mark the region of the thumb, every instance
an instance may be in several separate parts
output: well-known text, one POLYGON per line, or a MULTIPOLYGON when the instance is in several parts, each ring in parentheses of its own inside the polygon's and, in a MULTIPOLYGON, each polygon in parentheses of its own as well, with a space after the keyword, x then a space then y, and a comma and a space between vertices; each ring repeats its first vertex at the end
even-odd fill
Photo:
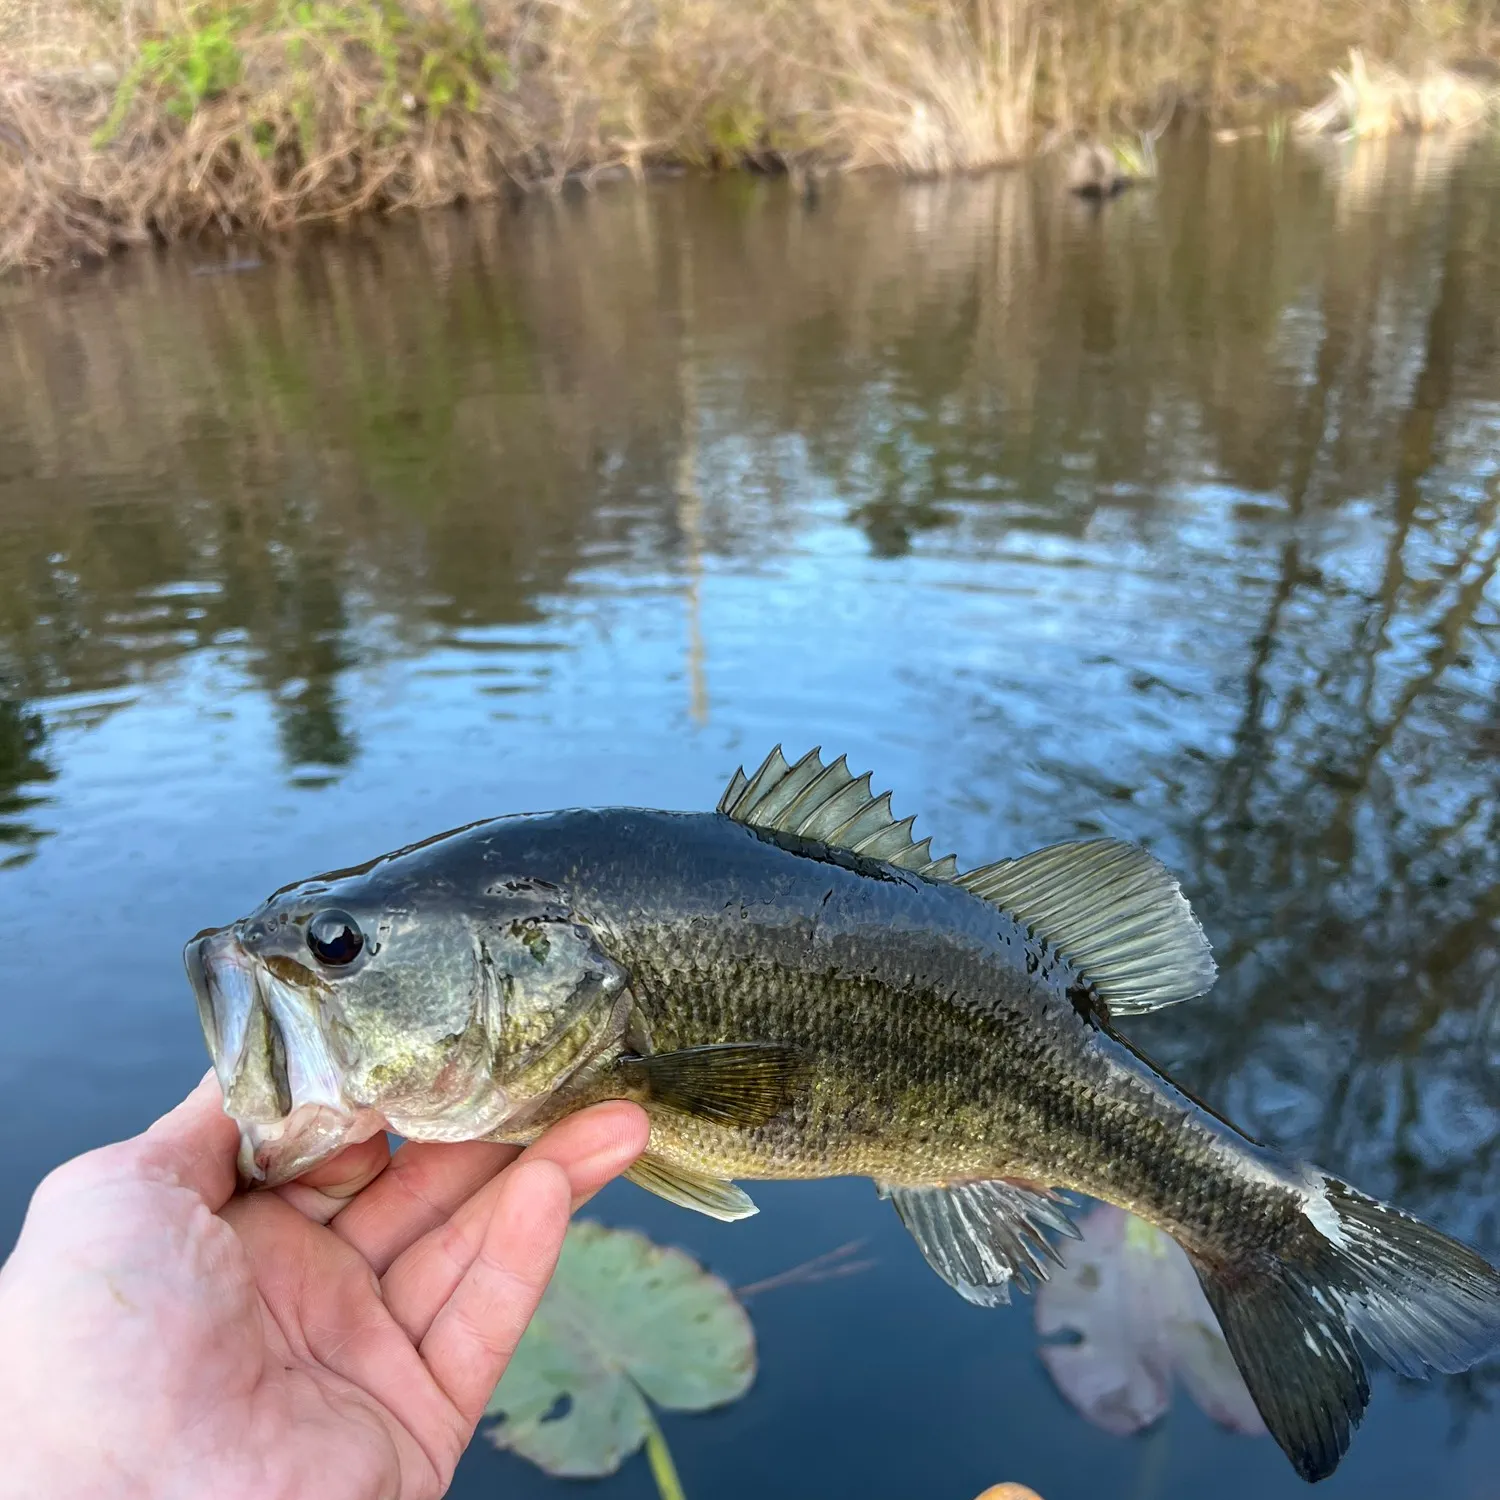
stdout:
POLYGON ((239 1140, 238 1126, 223 1112, 223 1096, 215 1074, 210 1069, 187 1098, 129 1143, 139 1175, 173 1181, 196 1192, 215 1213, 232 1197, 236 1184, 236 1162, 239 1140))

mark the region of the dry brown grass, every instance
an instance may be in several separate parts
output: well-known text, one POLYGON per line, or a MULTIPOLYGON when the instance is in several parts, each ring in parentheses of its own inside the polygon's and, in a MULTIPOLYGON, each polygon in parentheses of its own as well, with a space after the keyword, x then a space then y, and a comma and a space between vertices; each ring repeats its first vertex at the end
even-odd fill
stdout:
MULTIPOLYGON (((259 7, 264 23, 249 8, 158 0, 149 31, 122 15, 117 36, 139 34, 138 60, 155 39, 198 36, 218 19, 243 13, 251 18, 230 33, 235 75, 200 100, 173 70, 172 58, 147 68, 81 64, 100 44, 89 45, 74 66, 12 71, 0 79, 0 263, 41 264, 158 237, 173 239, 209 228, 275 231, 299 223, 386 207, 421 207, 492 194, 533 141, 515 133, 505 93, 491 86, 505 59, 465 55, 443 4, 405 6, 409 30, 297 25, 290 1, 259 7)), ((325 18, 376 12, 379 6, 324 2, 319 11, 325 18)), ((184 51, 210 58, 211 48, 184 51)))
POLYGON ((975 170, 1015 160, 1079 130, 1142 124, 1180 103, 1216 112, 1266 102, 1281 85, 1312 92, 1353 44, 1390 56, 1471 53, 1490 44, 1484 7, 1448 6, 1441 32, 1423 30, 1402 0, 1326 0, 1311 18, 1263 0, 666 0, 188 0, 0 0, 0 267, 47 264, 142 241, 240 227, 260 232, 370 210, 430 206, 617 167, 639 173, 653 163, 876 166, 925 175, 975 170), (233 65, 215 74, 214 34, 233 65))
POLYGON ((1500 79, 1481 73, 1461 72, 1430 61, 1418 71, 1408 74, 1387 65, 1368 63, 1362 51, 1352 48, 1347 67, 1332 70, 1333 91, 1316 105, 1298 114, 1296 130, 1305 134, 1337 133, 1353 138, 1380 138, 1404 132, 1469 131, 1500 114, 1500 79))

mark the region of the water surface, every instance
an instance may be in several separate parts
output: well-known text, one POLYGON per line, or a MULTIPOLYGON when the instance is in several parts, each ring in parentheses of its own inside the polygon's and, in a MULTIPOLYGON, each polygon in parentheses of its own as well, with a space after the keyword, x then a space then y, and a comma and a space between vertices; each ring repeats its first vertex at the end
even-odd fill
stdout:
MULTIPOLYGON (((301 240, 255 270, 216 274, 217 248, 131 257, 84 278, 0 289, 0 1130, 0 1246, 12 1239, 34 1180, 62 1157, 143 1125, 195 1081, 205 1061, 178 950, 191 932, 241 914, 278 885, 491 813, 595 802, 702 808, 774 742, 846 753, 968 864, 1099 832, 1143 840, 1181 874, 1224 970, 1210 996, 1129 1028, 1179 1078, 1253 1131, 1500 1253, 1500 582, 1500 158, 1433 145, 1330 157, 1187 142, 1166 159, 1161 185, 1092 213, 1038 174, 942 184, 842 183, 807 201, 777 181, 674 182, 301 240)), ((1008 1477, 1055 1499, 1297 1496, 1305 1491, 1270 1441, 1226 1434, 1183 1397, 1146 1438, 1113 1438, 1073 1414, 1040 1367, 1030 1309, 973 1310, 936 1280, 867 1183, 760 1186, 760 1218, 720 1227, 618 1185, 595 1211, 687 1247, 737 1285, 756 1281, 859 1237, 872 1270, 755 1298, 762 1375, 748 1399, 720 1415, 665 1419, 693 1500, 832 1495, 963 1500, 1008 1477)), ((1495 1369, 1420 1387, 1381 1377, 1370 1419, 1326 1495, 1493 1498, 1500 1466, 1495 1369)), ((454 1494, 542 1496, 566 1490, 476 1443, 454 1494)), ((655 1493, 639 1459, 596 1493, 632 1500, 655 1493)))

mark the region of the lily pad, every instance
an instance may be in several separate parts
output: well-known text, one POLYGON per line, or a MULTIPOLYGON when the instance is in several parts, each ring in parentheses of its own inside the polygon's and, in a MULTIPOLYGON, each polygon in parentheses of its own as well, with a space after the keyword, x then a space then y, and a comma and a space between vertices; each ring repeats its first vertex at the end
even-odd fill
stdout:
POLYGON ((1078 1221, 1084 1240, 1068 1250, 1068 1264, 1038 1290, 1035 1316, 1038 1334, 1075 1333, 1076 1343, 1042 1345, 1041 1358, 1064 1397, 1085 1417, 1110 1433, 1127 1436, 1152 1424, 1167 1412, 1175 1377, 1210 1418, 1237 1432, 1258 1436, 1266 1432, 1185 1253, 1167 1235, 1113 1205, 1100 1205, 1078 1221))
POLYGON ((729 1287, 680 1250, 658 1246, 641 1234, 580 1220, 570 1228, 553 1281, 485 1411, 504 1419, 486 1432, 497 1447, 514 1451, 557 1477, 599 1477, 615 1472, 656 1427, 648 1401, 668 1410, 701 1411, 731 1403, 750 1389, 757 1365, 751 1321, 729 1287))

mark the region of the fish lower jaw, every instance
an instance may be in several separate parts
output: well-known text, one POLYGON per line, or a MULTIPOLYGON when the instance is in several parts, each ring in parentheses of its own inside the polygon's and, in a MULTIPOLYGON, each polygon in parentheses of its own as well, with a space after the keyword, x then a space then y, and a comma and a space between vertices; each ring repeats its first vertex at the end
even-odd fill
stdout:
POLYGON ((242 1181, 258 1186, 273 1187, 286 1182, 326 1160, 344 1148, 355 1145, 388 1128, 385 1118, 375 1110, 349 1111, 323 1103, 304 1103, 276 1122, 241 1121, 238 1167, 242 1181))
POLYGON ((483 1090, 467 1099, 450 1103, 439 1109, 413 1109, 408 1104, 384 1101, 385 1113, 382 1118, 389 1122, 389 1128, 405 1139, 422 1142, 455 1143, 484 1138, 505 1122, 513 1111, 506 1091, 490 1084, 483 1090))

